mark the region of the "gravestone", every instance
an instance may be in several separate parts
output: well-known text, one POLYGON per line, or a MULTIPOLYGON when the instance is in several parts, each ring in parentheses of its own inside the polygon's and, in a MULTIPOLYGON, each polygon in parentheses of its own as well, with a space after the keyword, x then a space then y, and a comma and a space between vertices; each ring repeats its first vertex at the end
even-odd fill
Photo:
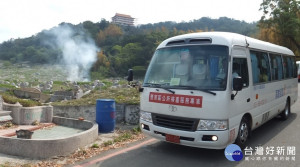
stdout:
POLYGON ((4 124, 4 123, 12 121, 12 117, 10 115, 11 111, 3 111, 3 100, 1 94, 0 97, 0 124, 4 124))

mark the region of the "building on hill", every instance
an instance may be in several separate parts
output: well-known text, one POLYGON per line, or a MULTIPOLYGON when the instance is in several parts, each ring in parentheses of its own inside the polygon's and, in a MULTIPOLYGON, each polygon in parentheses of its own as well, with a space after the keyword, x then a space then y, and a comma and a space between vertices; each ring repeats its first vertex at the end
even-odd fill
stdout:
POLYGON ((130 26, 134 26, 134 19, 136 18, 133 18, 129 15, 122 14, 116 13, 114 17, 112 17, 112 23, 118 24, 121 25, 130 26))

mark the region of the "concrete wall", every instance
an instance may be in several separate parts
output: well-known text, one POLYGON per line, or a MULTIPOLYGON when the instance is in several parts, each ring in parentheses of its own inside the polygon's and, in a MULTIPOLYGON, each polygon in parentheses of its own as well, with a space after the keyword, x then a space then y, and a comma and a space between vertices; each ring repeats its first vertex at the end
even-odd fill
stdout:
POLYGON ((79 148, 90 144, 96 140, 98 136, 98 125, 88 121, 83 121, 75 119, 70 119, 58 117, 53 117, 53 122, 58 124, 74 126, 81 127, 81 129, 87 129, 87 130, 69 137, 57 139, 45 139, 41 140, 29 139, 25 139, 5 137, 0 137, 0 152, 6 154, 18 156, 27 157, 33 159, 42 159, 49 158, 55 156, 66 155, 74 151, 79 148))
POLYGON ((36 121, 39 122, 46 123, 50 123, 52 122, 53 114, 53 107, 51 106, 44 106, 28 107, 24 107, 20 104, 19 103, 15 104, 11 104, 5 103, 3 101, 3 109, 8 111, 12 111, 11 115, 13 119, 13 123, 19 125, 29 125, 36 121))
POLYGON ((49 101, 49 100, 51 96, 50 95, 41 93, 40 91, 34 88, 21 88, 23 89, 18 89, 14 90, 14 93, 17 97, 24 98, 34 99, 39 101, 43 103, 49 101))
POLYGON ((96 119, 95 115, 96 111, 96 110, 95 106, 53 106, 53 113, 56 117, 57 116, 69 118, 73 118, 78 119, 76 118, 82 117, 87 120, 91 121, 95 121, 96 119))
POLYGON ((95 123, 92 121, 81 121, 81 120, 79 121, 75 119, 71 118, 58 117, 54 116, 56 117, 53 117, 53 123, 59 125, 63 126, 70 127, 83 130, 87 130, 91 128, 92 128, 93 125, 90 123, 95 123))
POLYGON ((139 123, 139 115, 140 109, 139 105, 126 105, 125 108, 125 122, 131 124, 135 125, 139 123))
POLYGON ((36 99, 40 99, 41 92, 34 92, 16 89, 15 91, 14 89, 14 93, 17 97, 24 98, 36 99))
MULTIPOLYGON (((53 106, 53 114, 56 116, 72 118, 76 118, 82 117, 87 120, 91 121, 95 121, 96 119, 96 105, 91 105, 87 106, 53 106)), ((139 118, 139 105, 134 105, 116 104, 116 123, 122 123, 124 122, 130 124, 138 124, 139 118)))
POLYGON ((57 101, 66 100, 64 99, 70 100, 75 98, 75 92, 73 91, 56 91, 55 90, 54 95, 51 96, 50 101, 53 102, 57 101))
POLYGON ((57 95, 51 95, 50 100, 52 102, 61 101, 66 99, 67 100, 71 100, 72 98, 72 96, 57 95))
POLYGON ((0 111, 4 110, 3 109, 3 100, 1 94, 0 96, 0 111))

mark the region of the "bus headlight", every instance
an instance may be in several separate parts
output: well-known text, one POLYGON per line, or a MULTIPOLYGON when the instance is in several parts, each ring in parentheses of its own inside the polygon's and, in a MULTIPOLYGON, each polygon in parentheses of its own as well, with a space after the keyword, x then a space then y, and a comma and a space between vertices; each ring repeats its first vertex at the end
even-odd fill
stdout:
POLYGON ((197 130, 227 130, 228 128, 228 121, 226 120, 200 120, 198 125, 197 130))
POLYGON ((152 118, 151 113, 143 111, 140 111, 140 119, 148 122, 152 123, 152 118))

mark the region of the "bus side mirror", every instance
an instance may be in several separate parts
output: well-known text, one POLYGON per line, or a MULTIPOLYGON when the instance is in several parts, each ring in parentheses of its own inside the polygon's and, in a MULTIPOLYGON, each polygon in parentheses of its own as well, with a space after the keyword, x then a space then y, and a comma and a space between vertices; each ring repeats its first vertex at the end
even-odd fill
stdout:
POLYGON ((133 81, 133 70, 131 69, 129 69, 128 72, 127 80, 128 82, 133 81))
POLYGON ((243 87, 243 85, 242 78, 240 77, 235 77, 237 78, 233 78, 233 90, 237 91, 241 91, 243 87))
POLYGON ((235 94, 231 94, 231 100, 234 100, 235 96, 237 95, 238 91, 241 91, 243 87, 243 82, 241 77, 237 77, 233 78, 233 90, 237 92, 235 94))

